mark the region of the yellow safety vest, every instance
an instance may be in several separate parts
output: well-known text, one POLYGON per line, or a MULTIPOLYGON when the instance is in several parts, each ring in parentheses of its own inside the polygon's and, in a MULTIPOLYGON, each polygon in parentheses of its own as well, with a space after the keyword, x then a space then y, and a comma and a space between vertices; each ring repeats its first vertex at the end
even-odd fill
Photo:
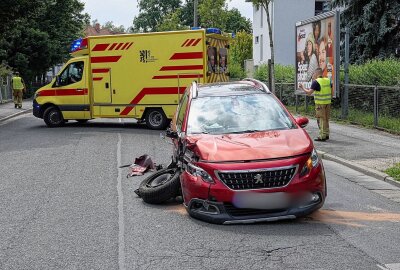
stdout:
POLYGON ((20 90, 24 89, 24 86, 22 82, 22 78, 17 76, 12 78, 13 85, 13 89, 20 90))
POLYGON ((317 81, 320 85, 320 91, 314 91, 314 98, 315 104, 331 104, 332 95, 331 90, 331 83, 329 78, 317 78, 317 81))

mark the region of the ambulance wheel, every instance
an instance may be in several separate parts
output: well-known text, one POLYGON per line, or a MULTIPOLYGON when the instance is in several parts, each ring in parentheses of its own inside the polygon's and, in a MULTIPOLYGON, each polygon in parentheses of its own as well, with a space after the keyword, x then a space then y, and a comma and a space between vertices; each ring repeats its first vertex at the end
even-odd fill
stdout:
POLYGON ((153 129, 158 130, 163 129, 167 126, 168 122, 168 121, 162 109, 149 109, 151 110, 147 111, 145 118, 146 124, 149 129, 153 129))
POLYGON ((44 111, 43 118, 45 122, 48 127, 57 127, 62 126, 65 122, 62 115, 61 111, 57 108, 52 106, 48 108, 44 111))
POLYGON ((180 185, 180 170, 176 168, 167 168, 158 171, 154 173, 142 181, 139 187, 138 191, 138 195, 142 198, 144 202, 152 204, 159 204, 164 202, 170 199, 175 197, 179 193, 180 185))

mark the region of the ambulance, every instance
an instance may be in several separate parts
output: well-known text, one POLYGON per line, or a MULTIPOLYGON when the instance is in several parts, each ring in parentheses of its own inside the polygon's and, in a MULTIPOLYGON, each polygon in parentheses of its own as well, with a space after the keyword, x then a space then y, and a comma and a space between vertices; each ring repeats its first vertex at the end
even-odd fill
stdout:
POLYGON ((71 53, 72 57, 49 84, 39 89, 35 93, 33 103, 33 115, 44 120, 48 127, 62 126, 66 121, 73 120, 84 123, 91 119, 100 118, 133 118, 145 123, 149 129, 164 129, 172 118, 179 100, 185 89, 193 80, 200 83, 223 82, 229 81, 228 58, 230 36, 215 28, 165 32, 98 36, 93 36, 76 40, 71 47, 71 53))

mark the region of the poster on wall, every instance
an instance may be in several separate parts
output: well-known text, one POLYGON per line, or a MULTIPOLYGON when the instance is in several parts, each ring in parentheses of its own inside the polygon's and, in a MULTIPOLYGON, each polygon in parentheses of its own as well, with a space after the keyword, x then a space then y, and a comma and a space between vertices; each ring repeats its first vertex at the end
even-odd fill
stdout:
MULTIPOLYGON (((337 56, 340 54, 335 51, 338 47, 338 38, 336 35, 338 26, 337 21, 337 13, 333 12, 329 12, 304 21, 296 23, 296 83, 297 87, 301 82, 306 88, 310 88, 313 74, 317 68, 321 68, 323 72, 323 76, 331 79, 332 87, 332 96, 337 98, 338 80, 337 71, 340 71, 337 67, 339 62, 337 56)), ((305 93, 297 88, 296 94, 303 94, 305 93)))

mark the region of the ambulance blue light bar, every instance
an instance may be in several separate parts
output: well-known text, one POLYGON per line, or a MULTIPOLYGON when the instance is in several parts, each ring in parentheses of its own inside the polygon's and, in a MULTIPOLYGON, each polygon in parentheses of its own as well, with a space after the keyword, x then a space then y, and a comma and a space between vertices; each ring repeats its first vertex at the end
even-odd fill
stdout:
MULTIPOLYGON (((206 28, 206 33, 209 34, 222 34, 222 31, 218 28, 206 28)), ((202 29, 201 27, 191 27, 191 30, 197 30, 202 29)))
POLYGON ((222 31, 218 28, 207 28, 206 31, 207 34, 222 34, 222 31))
POLYGON ((70 53, 71 53, 75 52, 79 50, 86 49, 87 47, 87 40, 85 37, 84 39, 80 38, 72 42, 70 49, 70 53))

